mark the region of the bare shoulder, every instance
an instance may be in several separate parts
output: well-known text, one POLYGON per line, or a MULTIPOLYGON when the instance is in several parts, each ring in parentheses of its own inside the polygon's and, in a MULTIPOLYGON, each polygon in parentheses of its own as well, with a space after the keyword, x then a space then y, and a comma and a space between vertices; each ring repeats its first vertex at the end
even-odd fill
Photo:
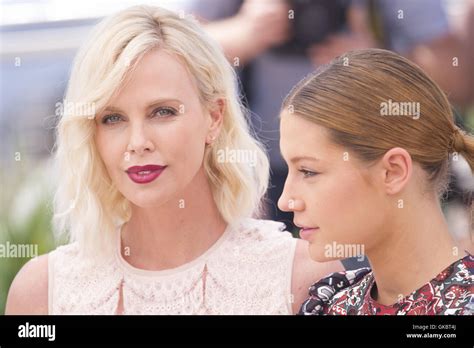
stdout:
POLYGON ((10 287, 7 300, 5 314, 10 315, 35 314, 39 315, 44 314, 48 314, 48 254, 45 254, 29 261, 23 266, 14 279, 10 287))
POLYGON ((308 296, 309 287, 317 281, 326 276, 334 272, 344 271, 344 267, 340 261, 317 262, 311 259, 308 248, 308 242, 307 242, 298 238, 296 247, 293 265, 292 278, 293 310, 294 313, 297 313, 301 305, 308 296))

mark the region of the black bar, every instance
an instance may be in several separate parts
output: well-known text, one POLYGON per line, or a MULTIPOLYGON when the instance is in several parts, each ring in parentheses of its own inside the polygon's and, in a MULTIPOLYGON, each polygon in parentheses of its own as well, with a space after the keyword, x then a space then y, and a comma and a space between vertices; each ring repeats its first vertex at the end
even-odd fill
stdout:
POLYGON ((385 344, 431 346, 442 344, 451 347, 465 346, 472 347, 474 342, 473 333, 473 317, 446 316, 305 316, 0 316, 0 347, 32 345, 44 347, 68 344, 87 345, 129 344, 134 347, 141 343, 162 343, 194 345, 198 343, 215 344, 235 343, 240 344, 282 344, 292 346, 296 344, 309 344, 317 347, 320 343, 348 345, 352 344, 385 346, 385 344), (46 338, 19 337, 19 327, 27 323, 30 330, 33 325, 55 325, 55 341, 50 341, 46 338), (446 335, 457 336, 436 338, 432 335, 446 335), (407 334, 418 334, 422 337, 407 337, 407 334))

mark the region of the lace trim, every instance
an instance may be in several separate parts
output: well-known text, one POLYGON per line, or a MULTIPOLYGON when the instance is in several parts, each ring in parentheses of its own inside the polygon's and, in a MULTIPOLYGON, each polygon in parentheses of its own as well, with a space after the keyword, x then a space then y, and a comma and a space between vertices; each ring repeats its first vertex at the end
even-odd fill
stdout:
MULTIPOLYGON (((84 259, 77 243, 62 246, 50 253, 50 268, 49 309, 50 314, 149 314, 291 314, 291 282, 296 240, 287 232, 280 232, 285 226, 275 222, 249 219, 234 228, 229 228, 212 247, 199 257, 191 262, 172 270, 158 271, 141 270, 118 262, 118 253, 99 263, 84 259)), ((120 252, 120 238, 116 250, 120 252)))

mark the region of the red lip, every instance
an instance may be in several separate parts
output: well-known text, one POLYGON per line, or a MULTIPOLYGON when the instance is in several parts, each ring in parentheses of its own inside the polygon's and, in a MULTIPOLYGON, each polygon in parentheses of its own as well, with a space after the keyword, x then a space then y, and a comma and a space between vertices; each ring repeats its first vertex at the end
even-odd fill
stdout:
POLYGON ((141 184, 145 184, 153 181, 158 178, 167 166, 153 165, 147 165, 143 166, 135 166, 129 167, 126 171, 131 180, 136 183, 141 184))

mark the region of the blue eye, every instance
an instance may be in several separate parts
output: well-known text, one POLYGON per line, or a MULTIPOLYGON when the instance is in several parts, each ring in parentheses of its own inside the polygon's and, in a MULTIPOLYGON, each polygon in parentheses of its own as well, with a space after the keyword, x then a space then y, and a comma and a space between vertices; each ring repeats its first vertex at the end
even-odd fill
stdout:
POLYGON ((102 119, 102 123, 105 124, 113 124, 119 122, 121 120, 121 116, 116 114, 113 114, 105 116, 102 119))
POLYGON ((304 178, 312 177, 318 175, 316 174, 320 174, 319 173, 306 170, 302 169, 300 169, 299 172, 303 173, 304 178))
MULTIPOLYGON (((167 107, 161 107, 156 109, 152 112, 151 117, 155 117, 164 118, 172 116, 174 116, 178 113, 175 109, 167 107)), ((101 121, 104 124, 110 125, 118 123, 122 121, 123 121, 123 119, 121 115, 117 114, 111 114, 103 117, 101 121)))
POLYGON ((153 116, 162 117, 166 117, 175 116, 177 113, 175 109, 167 107, 161 107, 163 108, 158 108, 154 110, 152 114, 153 116))

